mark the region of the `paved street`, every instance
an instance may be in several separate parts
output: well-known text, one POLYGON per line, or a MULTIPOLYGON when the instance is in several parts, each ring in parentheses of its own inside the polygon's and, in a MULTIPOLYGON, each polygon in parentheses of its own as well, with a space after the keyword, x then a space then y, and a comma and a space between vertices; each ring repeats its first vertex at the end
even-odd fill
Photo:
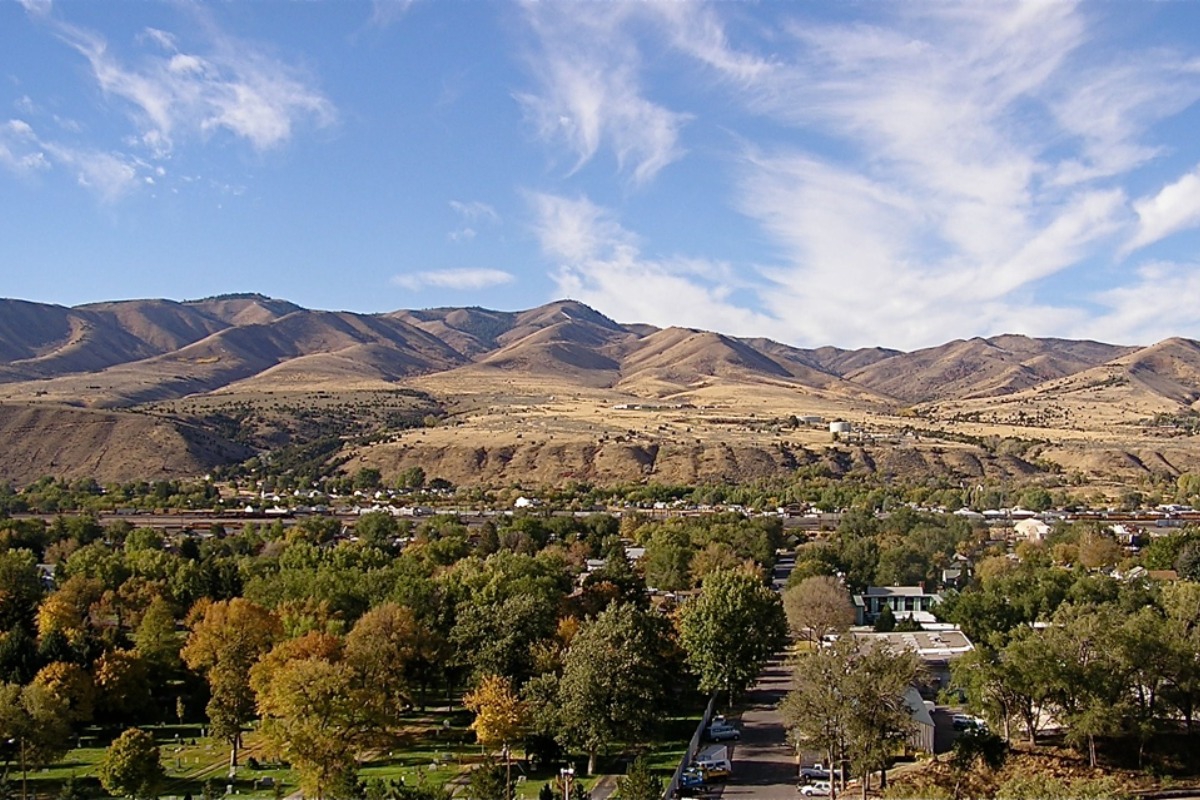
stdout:
POLYGON ((733 779, 725 785, 721 794, 722 800, 740 800, 751 797, 769 800, 797 800, 796 783, 797 766, 792 748, 787 744, 785 731, 777 706, 791 686, 791 670, 780 660, 770 664, 746 698, 750 707, 743 713, 741 725, 742 737, 733 752, 733 779))

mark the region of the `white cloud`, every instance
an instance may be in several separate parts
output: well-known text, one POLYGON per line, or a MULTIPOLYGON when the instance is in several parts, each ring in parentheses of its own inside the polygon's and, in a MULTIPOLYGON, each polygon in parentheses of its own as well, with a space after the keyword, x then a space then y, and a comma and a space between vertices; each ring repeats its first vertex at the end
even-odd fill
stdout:
POLYGON ((52 8, 52 0, 18 0, 18 2, 29 14, 37 16, 44 16, 49 14, 52 8))
POLYGON ((534 231, 545 254, 557 263, 552 277, 560 294, 586 303, 621 321, 649 323, 662 326, 679 325, 709 329, 737 335, 761 335, 784 330, 775 319, 739 306, 731 296, 745 285, 728 265, 699 259, 678 258, 656 259, 643 257, 636 236, 621 226, 611 213, 585 198, 572 199, 546 194, 532 194, 528 196, 535 215, 534 231))
POLYGON ((31 125, 22 120, 10 120, 0 126, 0 164, 18 174, 45 171, 58 167, 68 170, 75 175, 78 184, 90 190, 105 201, 115 201, 135 189, 141 180, 138 163, 119 154, 80 148, 40 138, 31 125))
POLYGON ((515 280, 515 276, 508 272, 496 269, 478 268, 463 268, 400 274, 392 277, 392 283, 397 286, 414 291, 419 291, 429 287, 456 290, 476 290, 510 283, 515 280))
POLYGON ((636 249, 637 239, 633 234, 623 228, 610 211, 596 205, 584 196, 573 199, 544 193, 530 193, 526 196, 534 210, 535 221, 534 229, 542 250, 553 259, 569 262, 580 262, 594 259, 615 251, 636 249))
POLYGON ((1131 239, 1122 249, 1122 255, 1130 253, 1180 231, 1200 226, 1200 166, 1173 183, 1166 185, 1155 195, 1139 199, 1133 204, 1139 221, 1131 239))
POLYGON ((1092 299, 1106 311, 1074 327, 1073 335, 1123 343, 1148 345, 1188 331, 1200 331, 1200 305, 1190 300, 1200 296, 1200 263, 1187 264, 1163 262, 1153 262, 1142 265, 1136 272, 1136 280, 1126 285, 1099 292, 1092 299))
POLYGON ((743 85, 761 80, 778 66, 772 59, 734 48, 730 43, 722 21, 713 9, 694 3, 657 2, 645 4, 644 10, 658 15, 666 27, 669 40, 675 48, 713 69, 724 79, 743 85))
POLYGON ((206 137, 225 131, 263 151, 289 141, 297 124, 307 121, 319 126, 331 125, 337 117, 333 104, 296 69, 268 55, 250 42, 232 39, 207 20, 199 27, 211 35, 208 53, 182 52, 174 34, 152 28, 144 31, 141 41, 154 45, 156 52, 143 52, 136 63, 127 63, 112 52, 108 42, 93 32, 58 21, 54 27, 62 38, 89 61, 93 76, 105 95, 125 101, 138 128, 140 142, 159 157, 171 151, 178 136, 206 137))
POLYGON ((448 233, 447 237, 450 241, 458 243, 473 241, 478 234, 478 230, 472 226, 481 223, 493 225, 500 224, 501 218, 495 208, 488 204, 478 201, 472 201, 468 202, 453 200, 449 202, 451 208, 469 224, 463 226, 448 233))
POLYGON ((965 5, 902 4, 882 6, 874 24, 797 22, 785 27, 791 42, 738 93, 750 111, 797 131, 791 143, 766 150, 748 147, 739 167, 737 208, 759 224, 777 248, 778 264, 759 270, 762 305, 784 329, 787 340, 805 344, 924 346, 960 336, 1015 330, 1050 334, 1083 324, 1089 316, 1068 297, 1050 305, 1036 301, 1040 282, 1106 257, 1140 218, 1143 237, 1156 238, 1200 223, 1200 181, 1187 178, 1131 209, 1127 194, 1108 179, 1126 175, 1158 151, 1141 140, 1155 123, 1195 102, 1200 90, 1186 84, 1194 63, 1164 49, 1130 67, 1106 51, 1107 64, 1092 63, 1094 33, 1085 10, 1070 3, 965 5))
POLYGON ((404 17, 412 6, 415 0, 371 0, 372 11, 369 22, 376 27, 387 27, 404 17))
POLYGON ((645 184, 684 153, 679 141, 680 131, 691 115, 672 111, 646 98, 638 74, 640 58, 636 46, 624 29, 629 14, 637 9, 637 5, 610 3, 529 3, 524 7, 538 41, 528 70, 541 84, 540 92, 519 92, 516 96, 542 140, 564 143, 575 159, 574 172, 592 160, 603 145, 612 149, 620 170, 630 174, 635 184, 645 184))
POLYGON ((468 221, 485 220, 491 222, 500 222, 500 216, 491 205, 478 201, 471 201, 467 202, 452 200, 448 203, 452 209, 468 221))

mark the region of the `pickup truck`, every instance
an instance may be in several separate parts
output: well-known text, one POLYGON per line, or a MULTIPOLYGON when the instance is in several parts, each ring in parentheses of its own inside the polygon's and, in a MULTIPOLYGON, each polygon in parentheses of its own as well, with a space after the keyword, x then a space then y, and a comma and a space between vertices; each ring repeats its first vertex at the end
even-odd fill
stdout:
POLYGON ((841 770, 832 770, 832 776, 829 769, 819 763, 809 766, 801 767, 800 772, 801 784, 813 781, 831 781, 834 776, 840 777, 841 770))

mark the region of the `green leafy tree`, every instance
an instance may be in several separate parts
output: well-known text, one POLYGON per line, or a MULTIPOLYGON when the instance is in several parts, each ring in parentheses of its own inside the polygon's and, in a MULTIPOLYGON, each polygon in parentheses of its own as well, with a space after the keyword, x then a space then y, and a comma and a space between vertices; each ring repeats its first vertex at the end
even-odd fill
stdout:
POLYGON ((666 591, 678 591, 692 587, 692 576, 689 568, 696 552, 688 532, 673 526, 658 528, 646 543, 645 552, 641 562, 647 585, 666 591))
POLYGON ((720 571, 709 576, 698 595, 683 605, 678 618, 680 637, 688 664, 700 676, 700 689, 707 692, 726 691, 732 705, 734 698, 752 684, 771 657, 781 650, 787 639, 787 622, 779 596, 763 583, 757 574, 744 571, 720 571))
MULTIPOLYGON (((850 637, 841 637, 830 646, 819 648, 803 657, 794 670, 793 688, 785 697, 780 706, 781 715, 793 741, 797 748, 808 747, 823 753, 826 765, 842 764, 847 741, 849 706, 846 701, 844 684, 846 672, 850 667, 854 645, 850 637)), ((836 797, 837 787, 832 785, 831 794, 836 797)))
POLYGON ((567 651, 558 690, 560 737, 564 744, 576 746, 588 753, 588 774, 594 773, 596 753, 613 740, 638 741, 646 737, 664 708, 667 678, 663 671, 668 632, 660 616, 631 605, 618 605, 611 607, 593 620, 584 623, 573 638, 567 651))
POLYGON ((664 789, 662 777, 654 774, 649 764, 644 757, 637 757, 629 767, 625 776, 618 778, 617 787, 617 797, 621 800, 661 800, 664 789))
POLYGON ((69 710, 65 702, 44 686, 34 684, 24 687, 14 684, 0 684, 0 742, 13 743, 14 747, 4 747, 5 768, 3 773, 7 775, 10 758, 17 758, 22 775, 23 787, 28 769, 44 766, 59 758, 69 750, 69 710))
POLYGON ((512 794, 506 779, 504 767, 489 759, 469 772, 466 795, 469 800, 512 800, 512 794))
POLYGON ((896 653, 880 646, 862 650, 851 636, 843 636, 831 645, 802 656, 795 669, 794 687, 781 704, 781 712, 795 742, 822 750, 832 765, 848 762, 861 779, 865 799, 870 772, 885 769, 898 743, 906 737, 912 726, 911 717, 904 695, 919 677, 920 665, 916 655, 907 650, 896 653))
POLYGON ((41 582, 34 553, 27 549, 0 550, 0 616, 0 631, 7 631, 19 625, 29 627, 33 621, 34 611, 43 593, 41 582))
POLYGON ((950 764, 955 781, 953 798, 957 800, 965 794, 969 797, 985 796, 985 787, 977 785, 970 779, 982 769, 987 774, 993 773, 1001 768, 1007 759, 1008 753, 1007 742, 995 734, 985 730, 971 730, 958 737, 953 744, 952 756, 950 764))
POLYGON ((874 630, 878 632, 890 632, 896 630, 897 622, 894 613, 889 605, 884 605, 877 617, 874 624, 874 630))
POLYGON ((155 797, 165 778, 165 771, 161 763, 160 751, 151 734, 136 728, 130 728, 123 733, 107 748, 99 765, 97 773, 102 786, 111 794, 141 800, 155 797))
POLYGON ((852 767, 860 777, 863 800, 867 798, 871 772, 878 771, 886 778, 886 770, 895 751, 908 736, 913 726, 912 712, 905 699, 905 692, 918 681, 921 669, 920 662, 916 654, 908 650, 896 653, 882 647, 876 647, 865 652, 857 651, 845 678, 846 696, 852 711, 848 717, 847 734, 847 751, 852 767))

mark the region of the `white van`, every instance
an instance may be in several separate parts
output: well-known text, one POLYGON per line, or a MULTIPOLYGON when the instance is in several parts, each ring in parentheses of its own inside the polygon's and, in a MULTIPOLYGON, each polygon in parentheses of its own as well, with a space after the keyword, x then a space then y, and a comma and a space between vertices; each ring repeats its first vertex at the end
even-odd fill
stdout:
POLYGON ((732 766, 729 756, 729 748, 725 746, 713 746, 704 749, 697 754, 693 763, 703 771, 707 778, 721 778, 728 777, 732 771, 732 766))

